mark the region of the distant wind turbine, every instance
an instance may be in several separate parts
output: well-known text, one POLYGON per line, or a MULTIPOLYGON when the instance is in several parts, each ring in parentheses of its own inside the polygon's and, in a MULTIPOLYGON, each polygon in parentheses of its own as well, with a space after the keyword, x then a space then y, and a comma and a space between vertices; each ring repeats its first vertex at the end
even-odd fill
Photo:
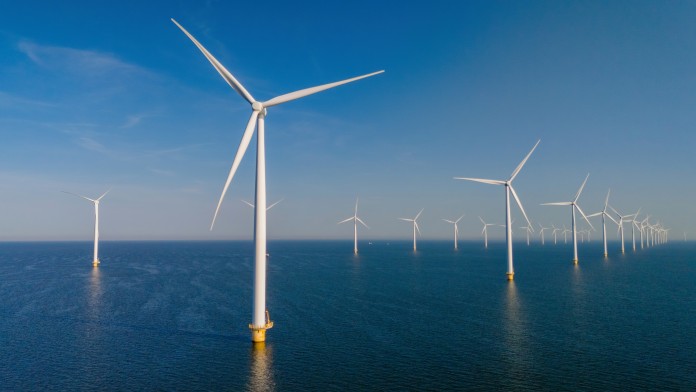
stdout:
MULTIPOLYGON (((268 211, 278 204, 285 199, 281 199, 276 202, 272 204, 266 208, 266 211, 268 211)), ((241 201, 245 204, 252 208, 254 208, 254 204, 242 199, 241 201)))
POLYGON ((94 236, 94 247, 93 262, 93 266, 96 267, 101 263, 98 256, 99 236, 99 206, 100 200, 111 190, 109 189, 96 199, 92 199, 81 195, 65 191, 61 191, 87 200, 94 204, 95 215, 94 236))
POLYGON ((483 236, 484 234, 484 247, 487 248, 488 246, 487 235, 487 231, 489 226, 495 226, 506 227, 503 225, 494 224, 490 223, 486 223, 480 216, 479 218, 483 225, 482 234, 483 236))
POLYGON ((354 215, 342 221, 338 222, 338 224, 347 223, 345 222, 353 221, 354 225, 354 254, 358 254, 358 250, 357 229, 357 222, 361 223, 364 227, 369 228, 357 215, 358 204, 358 200, 356 197, 356 202, 355 206, 354 215))
POLYGON ((526 226, 524 227, 520 227, 520 229, 524 230, 526 233, 526 238, 527 246, 531 245, 530 244, 530 234, 533 230, 530 226, 526 226))
POLYGON ((544 203, 542 205, 569 206, 571 206, 572 214, 572 227, 573 249, 573 261, 576 265, 578 263, 577 244, 577 237, 576 216, 575 212, 577 208, 577 210, 591 227, 594 231, 594 228, 582 210, 577 203, 577 201, 589 177, 589 172, 585 179, 572 201, 566 202, 544 203))
POLYGON ((513 252, 512 245, 512 230, 510 204, 510 194, 511 192, 516 202, 527 222, 529 227, 531 227, 531 223, 528 218, 520 200, 512 186, 512 182, 515 178, 540 142, 540 139, 513 172, 508 180, 495 180, 474 178, 454 177, 457 179, 477 182, 495 185, 502 185, 505 187, 506 213, 506 231, 507 253, 507 262, 508 266, 507 271, 507 276, 508 280, 514 280, 513 252))
POLYGON ((423 209, 421 209, 421 210, 413 219, 403 218, 399 218, 400 220, 412 222, 413 224, 413 248, 414 252, 417 250, 416 233, 420 234, 419 225, 418 227, 417 220, 423 211, 423 209))
POLYGON ((538 223, 539 229, 540 227, 540 232, 541 244, 543 245, 545 244, 544 233, 545 230, 549 230, 551 229, 547 227, 543 227, 540 223, 538 223))
POLYGON ((249 326, 252 333, 252 342, 259 342, 265 341, 266 330, 273 327, 266 306, 266 192, 265 147, 265 119, 268 108, 314 94, 319 92, 381 73, 380 71, 332 83, 296 91, 278 96, 267 101, 257 101, 233 75, 215 58, 186 30, 172 18, 172 22, 178 26, 198 48, 228 84, 243 98, 251 105, 252 112, 234 158, 232 166, 218 202, 211 225, 212 230, 226 192, 245 153, 253 135, 255 127, 257 129, 256 192, 254 228, 255 256, 255 267, 253 313, 252 322, 249 326))
POLYGON ((443 219, 443 221, 453 224, 454 228, 454 250, 458 249, 458 222, 464 217, 463 213, 459 218, 453 221, 447 219, 443 219))
POLYGON ((618 230, 620 235, 621 249, 621 253, 625 253, 624 238, 625 238, 624 233, 624 228, 623 223, 626 222, 631 222, 630 218, 634 215, 630 214, 632 215, 621 215, 617 210, 610 206, 610 208, 619 218, 618 226, 618 230))
POLYGON ((557 243, 557 232, 562 230, 560 228, 556 228, 552 223, 552 233, 554 237, 554 245, 558 244, 557 243))
POLYGON ((601 216, 602 218, 603 237, 604 255, 605 258, 608 257, 607 244, 607 238, 606 225, 605 218, 609 218, 612 221, 618 225, 619 224, 607 211, 609 207, 608 203, 610 195, 610 190, 609 190, 605 199, 605 204, 603 210, 597 213, 592 214, 587 217, 601 216))

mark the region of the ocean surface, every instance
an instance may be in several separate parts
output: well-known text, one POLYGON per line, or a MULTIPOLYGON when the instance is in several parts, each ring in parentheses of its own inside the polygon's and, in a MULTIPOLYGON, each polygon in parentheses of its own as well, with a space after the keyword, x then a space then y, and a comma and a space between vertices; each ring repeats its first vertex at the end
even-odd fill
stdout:
POLYGON ((457 252, 450 242, 420 241, 418 253, 411 252, 411 242, 360 243, 361 255, 352 255, 352 241, 271 241, 268 247, 268 309, 276 327, 269 329, 265 346, 253 347, 248 329, 252 306, 253 244, 249 242, 103 242, 100 247, 102 265, 91 268, 91 243, 0 243, 0 391, 56 390, 213 390, 218 391, 387 390, 633 391, 637 390, 696 391, 696 243, 678 241, 621 255, 617 243, 610 243, 610 258, 602 258, 601 241, 579 244, 580 264, 573 266, 571 244, 546 245, 515 243, 515 282, 505 281, 505 244, 492 241, 486 251, 481 241, 461 242, 457 252))

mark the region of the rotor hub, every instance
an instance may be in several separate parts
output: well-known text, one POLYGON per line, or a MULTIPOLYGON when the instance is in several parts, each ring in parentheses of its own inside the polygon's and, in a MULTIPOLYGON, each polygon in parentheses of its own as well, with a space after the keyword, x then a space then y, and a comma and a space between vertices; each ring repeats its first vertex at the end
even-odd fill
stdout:
POLYGON ((252 103, 252 109, 255 111, 262 111, 264 108, 262 103, 257 101, 256 101, 252 103))

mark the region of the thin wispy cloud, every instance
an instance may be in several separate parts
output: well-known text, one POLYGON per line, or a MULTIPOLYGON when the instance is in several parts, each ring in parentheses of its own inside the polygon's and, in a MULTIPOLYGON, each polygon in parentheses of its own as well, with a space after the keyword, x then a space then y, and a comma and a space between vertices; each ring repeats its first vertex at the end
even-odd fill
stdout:
POLYGON ((121 76, 125 74, 150 74, 150 72, 144 68, 124 61, 109 53, 90 50, 78 49, 65 47, 41 45, 28 41, 20 41, 17 48, 36 64, 45 68, 63 71, 68 70, 81 75, 94 77, 117 74, 121 76))
POLYGON ((27 98, 12 94, 6 92, 0 91, 0 107, 19 107, 26 108, 27 106, 34 107, 55 107, 59 105, 55 103, 27 98))

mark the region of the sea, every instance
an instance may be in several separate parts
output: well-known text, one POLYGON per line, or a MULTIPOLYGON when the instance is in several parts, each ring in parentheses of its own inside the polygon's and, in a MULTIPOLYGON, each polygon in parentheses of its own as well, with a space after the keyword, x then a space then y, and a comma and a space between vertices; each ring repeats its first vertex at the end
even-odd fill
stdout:
POLYGON ((91 242, 0 242, 0 391, 14 391, 508 391, 696 391, 696 242, 674 242, 634 251, 630 244, 623 255, 617 243, 609 243, 609 258, 603 258, 601 241, 579 244, 579 265, 572 264, 572 244, 546 240, 546 245, 515 243, 515 281, 507 282, 505 247, 503 242, 461 241, 456 252, 451 241, 420 241, 416 253, 408 241, 360 242, 360 255, 352 255, 352 241, 269 241, 267 309, 274 324, 264 345, 253 345, 250 340, 253 281, 253 242, 102 242, 99 268, 91 267, 91 242))

